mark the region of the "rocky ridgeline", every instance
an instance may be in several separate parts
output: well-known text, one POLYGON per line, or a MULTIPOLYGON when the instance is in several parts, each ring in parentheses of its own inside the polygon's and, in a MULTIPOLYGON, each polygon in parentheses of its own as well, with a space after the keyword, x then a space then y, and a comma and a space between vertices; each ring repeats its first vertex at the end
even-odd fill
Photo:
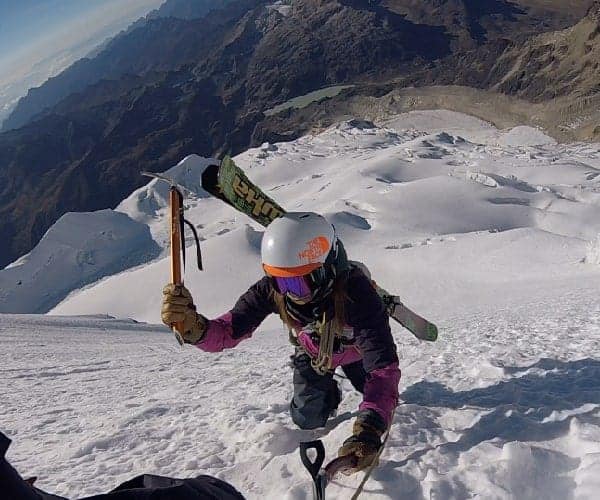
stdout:
POLYGON ((509 70, 492 88, 501 92, 526 98, 533 101, 543 101, 566 95, 574 95, 581 97, 600 92, 600 84, 598 77, 600 70, 600 2, 595 2, 584 19, 572 27, 561 31, 541 34, 534 37, 521 47, 511 47, 500 57, 499 64, 510 61, 509 70))

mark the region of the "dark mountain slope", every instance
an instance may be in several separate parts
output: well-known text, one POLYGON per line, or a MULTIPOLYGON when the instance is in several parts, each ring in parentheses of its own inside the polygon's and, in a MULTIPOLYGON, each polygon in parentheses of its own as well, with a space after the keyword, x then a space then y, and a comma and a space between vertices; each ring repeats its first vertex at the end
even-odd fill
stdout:
POLYGON ((497 83, 492 87, 502 92, 526 98, 533 101, 541 101, 574 94, 581 96, 600 93, 600 1, 590 8, 586 17, 574 26, 561 31, 543 34, 533 37, 521 46, 510 46, 498 60, 498 66, 508 69, 497 76, 497 83))
POLYGON ((330 84, 353 81, 358 77, 365 79, 377 75, 381 78, 395 73, 418 60, 432 60, 450 54, 450 39, 445 28, 413 23, 396 14, 381 7, 374 7, 369 1, 345 0, 327 2, 309 0, 294 3, 289 16, 280 16, 266 32, 258 44, 249 62, 246 78, 248 101, 260 103, 284 100, 330 84))
POLYGON ((101 52, 91 59, 85 58, 78 61, 57 76, 50 79, 41 86, 30 90, 26 96, 22 98, 3 124, 3 131, 19 128, 72 93, 80 92, 101 80, 118 79, 127 74, 142 76, 149 72, 174 70, 187 63, 194 63, 201 59, 212 49, 220 44, 222 31, 239 19, 241 15, 260 2, 252 0, 239 0, 232 2, 218 14, 203 18, 183 19, 171 17, 159 17, 147 20, 138 27, 114 38, 101 52))
POLYGON ((94 209, 113 206, 142 182, 139 170, 164 170, 190 152, 209 155, 224 151, 238 152, 247 146, 255 126, 262 116, 259 112, 292 95, 344 79, 360 79, 408 62, 418 56, 425 58, 450 50, 442 28, 421 26, 399 19, 390 25, 367 7, 368 1, 355 8, 338 2, 299 2, 288 17, 265 7, 247 8, 257 3, 237 1, 201 20, 162 19, 150 23, 147 29, 156 30, 154 39, 147 30, 118 40, 119 53, 130 54, 120 59, 111 56, 110 45, 99 59, 106 62, 104 73, 113 76, 129 66, 128 59, 140 51, 136 68, 143 76, 121 76, 117 83, 108 79, 100 81, 39 114, 37 120, 20 129, 0 135, 0 184, 11 178, 10 185, 19 191, 4 191, 0 196, 0 237, 9 243, 1 249, 0 265, 5 264, 32 247, 55 220, 66 211, 94 209), (398 30, 399 25, 411 36, 435 33, 436 52, 428 56, 429 47, 419 47, 414 40, 398 30), (194 65, 180 65, 178 71, 160 72, 170 64, 169 53, 194 60, 194 65), (158 40, 165 25, 178 32, 165 43, 158 40), (181 56, 181 47, 195 45, 181 56), (50 137, 41 140, 49 129, 54 131, 50 137), (156 64, 148 64, 154 51, 156 64), (320 40, 310 33, 321 34, 320 40))
POLYGON ((174 17, 182 19, 190 19, 201 18, 210 13, 210 11, 219 9, 232 2, 229 0, 168 0, 157 9, 149 14, 149 18, 164 17, 174 17))
POLYGON ((534 35, 524 40, 499 39, 493 44, 486 44, 477 49, 453 56, 410 76, 407 80, 413 84, 430 84, 463 85, 492 90, 526 99, 532 102, 542 102, 565 96, 583 97, 600 93, 600 1, 596 0, 589 9, 587 15, 576 24, 568 28, 534 35))

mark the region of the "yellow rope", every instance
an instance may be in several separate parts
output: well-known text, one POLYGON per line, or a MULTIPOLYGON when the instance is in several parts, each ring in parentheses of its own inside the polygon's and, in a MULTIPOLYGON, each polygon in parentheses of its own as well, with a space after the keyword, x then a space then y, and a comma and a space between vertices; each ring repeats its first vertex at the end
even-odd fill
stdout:
POLYGON ((331 322, 326 321, 326 314, 324 311, 323 315, 323 319, 319 329, 320 340, 319 347, 319 353, 316 359, 311 361, 312 366, 319 374, 325 374, 331 370, 333 363, 333 352, 335 336, 335 332, 331 322))

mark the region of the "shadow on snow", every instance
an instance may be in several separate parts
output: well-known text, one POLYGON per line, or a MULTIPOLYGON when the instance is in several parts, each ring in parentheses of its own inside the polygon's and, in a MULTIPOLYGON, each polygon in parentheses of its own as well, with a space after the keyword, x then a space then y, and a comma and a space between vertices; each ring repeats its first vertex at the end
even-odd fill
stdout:
MULTIPOLYGON (((468 409, 481 410, 482 416, 468 428, 462 430, 459 440, 415 451, 401 461, 386 461, 374 472, 374 477, 382 482, 383 493, 402 490, 406 499, 423 498, 423 490, 419 480, 401 470, 408 462, 418 460, 432 450, 456 462, 460 454, 485 441, 495 440, 499 446, 511 442, 544 442, 566 435, 574 417, 580 422, 600 426, 600 419, 597 415, 600 404, 600 360, 589 358, 566 362, 545 358, 528 367, 503 367, 505 374, 510 377, 491 386, 456 392, 440 383, 424 381, 409 386, 402 395, 404 413, 398 412, 395 421, 401 432, 408 415, 419 414, 418 423, 426 425, 421 428, 441 430, 434 417, 435 409, 446 408, 455 410, 468 409)), ((571 498, 576 484, 566 473, 579 467, 580 460, 553 450, 535 447, 531 451, 533 474, 531 469, 520 471, 518 459, 508 472, 498 472, 497 480, 513 494, 517 489, 522 498, 534 498, 543 491, 547 498, 571 498)), ((440 494, 445 498, 470 498, 469 490, 456 478, 440 481, 440 494)), ((526 463, 521 469, 527 469, 526 463)))

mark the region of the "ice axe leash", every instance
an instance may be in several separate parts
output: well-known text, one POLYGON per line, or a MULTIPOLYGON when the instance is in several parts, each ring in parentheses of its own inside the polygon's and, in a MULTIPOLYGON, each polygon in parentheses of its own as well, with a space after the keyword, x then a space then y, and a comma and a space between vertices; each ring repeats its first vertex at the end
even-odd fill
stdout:
MULTIPOLYGON (((160 180, 169 184, 169 216, 170 238, 170 257, 171 283, 178 285, 183 285, 183 273, 185 272, 186 258, 186 252, 184 230, 186 225, 190 228, 195 239, 197 254, 197 265, 199 270, 203 270, 201 251, 198 235, 195 228, 184 216, 184 197, 183 192, 188 190, 182 186, 178 185, 174 180, 162 175, 148 172, 142 172, 142 175, 160 180)), ((185 344, 182 337, 183 331, 183 322, 178 322, 170 325, 180 345, 185 344)))

